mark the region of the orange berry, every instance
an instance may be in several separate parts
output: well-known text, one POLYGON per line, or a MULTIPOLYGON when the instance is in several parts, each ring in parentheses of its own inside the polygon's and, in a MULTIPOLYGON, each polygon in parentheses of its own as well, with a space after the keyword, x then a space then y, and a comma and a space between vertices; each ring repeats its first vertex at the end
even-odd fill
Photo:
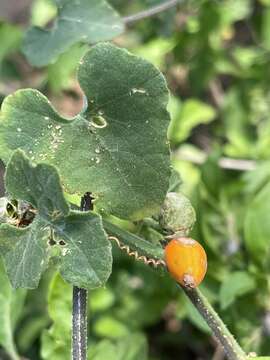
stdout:
POLYGON ((165 248, 165 259, 168 270, 173 278, 179 283, 186 287, 194 288, 198 286, 202 281, 206 273, 207 267, 207 257, 204 248, 196 241, 190 238, 183 237, 179 237, 170 241, 165 248))

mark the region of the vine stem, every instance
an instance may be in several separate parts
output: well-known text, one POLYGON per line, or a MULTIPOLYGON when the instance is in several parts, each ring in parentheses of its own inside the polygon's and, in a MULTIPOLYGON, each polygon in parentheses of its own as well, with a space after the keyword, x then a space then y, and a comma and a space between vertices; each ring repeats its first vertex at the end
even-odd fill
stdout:
POLYGON ((246 360, 247 356, 228 329, 222 320, 211 305, 205 296, 201 292, 198 288, 192 289, 182 286, 181 287, 189 299, 193 304, 202 316, 207 323, 210 328, 213 332, 216 338, 222 346, 229 360, 246 360))
POLYGON ((125 24, 130 24, 146 18, 151 17, 164 11, 172 7, 183 1, 181 0, 168 0, 161 4, 150 8, 139 13, 124 17, 122 19, 125 24))
MULTIPOLYGON (((224 323, 207 299, 198 288, 192 289, 178 285, 185 293, 189 299, 204 319, 214 334, 217 340, 221 345, 229 360, 246 360, 248 357, 237 342, 224 323)), ((163 252, 160 248, 156 248, 152 243, 149 250, 149 242, 135 235, 112 224, 103 218, 103 225, 108 234, 118 238, 121 243, 131 248, 139 250, 142 249, 145 256, 156 259, 163 260, 163 252)))
MULTIPOLYGON (((237 159, 225 157, 221 157, 218 161, 218 166, 221 168, 230 170, 243 171, 250 171, 255 170, 258 164, 255 160, 241 159, 237 159)), ((207 158, 207 154, 206 153, 196 154, 189 154, 183 151, 179 150, 176 153, 176 159, 186 161, 188 161, 198 165, 203 165, 207 158)))
POLYGON ((87 356, 87 299, 88 297, 87 290, 79 288, 75 286, 73 288, 73 298, 72 321, 72 360, 86 360, 87 356))
MULTIPOLYGON (((72 360, 87 360, 87 313, 88 293, 86 289, 79 288, 75 286, 73 287, 72 322, 72 360)), ((93 209, 91 193, 86 193, 81 200, 81 211, 87 211, 93 209)))

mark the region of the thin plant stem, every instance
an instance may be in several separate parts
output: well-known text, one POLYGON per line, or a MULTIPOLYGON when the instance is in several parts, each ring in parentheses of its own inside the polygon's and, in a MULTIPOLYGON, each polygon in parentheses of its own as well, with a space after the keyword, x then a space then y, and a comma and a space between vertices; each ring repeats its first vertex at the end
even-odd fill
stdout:
POLYGON ((87 360, 87 299, 88 297, 87 290, 79 288, 75 286, 73 288, 73 307, 72 312, 73 316, 72 317, 72 360, 87 360))
MULTIPOLYGON (((87 310, 88 294, 87 290, 79 288, 75 286, 73 288, 73 297, 72 320, 72 360, 87 360, 87 310)), ((87 211, 93 209, 91 193, 86 193, 81 200, 81 211, 87 211)))
POLYGON ((150 8, 141 12, 129 16, 123 17, 123 22, 126 24, 130 24, 146 18, 154 16, 162 12, 175 6, 179 3, 183 1, 181 0, 168 0, 170 1, 165 1, 165 2, 161 4, 150 8))
POLYGON ((213 308, 205 296, 201 292, 198 288, 191 289, 181 286, 187 296, 207 323, 208 325, 223 348, 225 353, 229 360, 246 360, 247 356, 235 339, 226 326, 222 320, 213 308))
MULTIPOLYGON (((221 157, 218 161, 218 164, 220 168, 231 170, 242 171, 250 171, 255 170, 258 165, 256 161, 255 160, 241 159, 237 159, 225 157, 221 157)), ((203 165, 204 163, 207 159, 207 155, 206 153, 196 154, 190 154, 186 153, 180 149, 180 150, 176 151, 175 156, 175 158, 179 160, 188 161, 198 165, 203 165)))

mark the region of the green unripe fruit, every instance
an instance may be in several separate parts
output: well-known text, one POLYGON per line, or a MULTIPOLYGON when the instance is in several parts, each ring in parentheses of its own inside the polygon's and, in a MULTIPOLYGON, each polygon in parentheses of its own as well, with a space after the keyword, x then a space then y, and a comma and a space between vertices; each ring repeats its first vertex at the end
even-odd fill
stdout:
POLYGON ((184 194, 171 192, 167 194, 165 200, 160 212, 159 218, 159 222, 162 227, 169 232, 176 233, 181 236, 187 236, 191 230, 196 220, 196 214, 194 209, 191 204, 190 200, 186 196, 182 195, 184 194))

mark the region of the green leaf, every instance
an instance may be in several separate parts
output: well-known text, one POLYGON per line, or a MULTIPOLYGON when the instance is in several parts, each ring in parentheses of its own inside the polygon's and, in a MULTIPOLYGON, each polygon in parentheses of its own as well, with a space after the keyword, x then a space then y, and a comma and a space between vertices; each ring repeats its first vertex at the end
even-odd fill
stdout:
POLYGON ((8 164, 5 179, 5 184, 9 194, 16 199, 27 201, 39 210, 39 216, 47 218, 48 216, 52 220, 56 220, 69 213, 69 207, 63 195, 57 171, 53 167, 46 164, 40 164, 35 167, 31 165, 28 159, 24 155, 22 151, 18 150, 15 151, 8 164))
POLYGON ((96 321, 94 325, 93 330, 97 336, 101 337, 105 337, 115 339, 122 337, 128 334, 129 330, 127 326, 123 323, 112 316, 108 315, 103 315, 105 316, 102 316, 96 321))
POLYGON ((71 330, 70 330, 72 306, 72 288, 59 277, 58 273, 53 279, 50 285, 50 288, 48 296, 48 311, 53 324, 49 330, 43 330, 41 341, 41 353, 42 359, 66 360, 70 357, 71 339, 71 330))
POLYGON ((0 22, 0 36, 1 40, 0 53, 0 63, 1 63, 4 57, 13 51, 18 49, 19 47, 22 35, 22 31, 16 26, 9 24, 0 22))
POLYGON ((267 254, 269 253, 270 235, 270 225, 269 221, 270 205, 270 183, 267 183, 255 197, 248 207, 244 225, 245 241, 248 250, 253 257, 253 258, 262 263, 266 260, 267 254))
POLYGON ((62 89, 68 88, 70 86, 73 79, 73 75, 77 67, 78 62, 88 49, 87 45, 75 44, 77 45, 72 46, 68 51, 59 56, 58 60, 53 64, 48 67, 48 83, 53 92, 57 93, 62 89))
POLYGON ((243 19, 245 19, 249 14, 251 10, 251 1, 249 0, 228 0, 223 3, 222 3, 220 7, 222 16, 225 23, 232 23, 233 21, 237 21, 243 19))
POLYGON ((172 169, 172 171, 170 179, 169 187, 168 192, 178 192, 180 188, 180 187, 183 183, 183 182, 180 175, 176 170, 172 169))
POLYGON ((225 150, 227 155, 233 157, 247 157, 252 156, 253 152, 254 142, 253 138, 251 136, 251 132, 249 128, 249 116, 247 108, 247 105, 244 100, 245 96, 242 92, 242 89, 237 87, 232 87, 226 95, 224 99, 223 115, 224 119, 225 130, 225 134, 228 140, 228 144, 225 145, 225 150))
POLYGON ((38 212, 32 224, 25 228, 17 228, 8 224, 3 224, 0 228, 0 250, 4 258, 6 268, 13 287, 22 287, 33 288, 37 287, 42 273, 46 267, 52 251, 52 246, 49 240, 53 235, 56 246, 61 253, 60 264, 60 272, 65 280, 79 287, 93 288, 101 286, 105 283, 111 272, 112 257, 111 252, 111 245, 107 238, 102 226, 101 218, 96 214, 89 212, 70 211, 69 207, 64 198, 57 171, 53 166, 45 164, 31 165, 29 161, 20 150, 16 150, 8 164, 6 172, 6 189, 14 198, 27 201, 36 208, 38 212), (64 246, 60 241, 64 242, 64 246))
POLYGON ((45 29, 36 27, 31 28, 26 34, 23 45, 23 51, 29 61, 32 65, 40 67, 56 61, 59 55, 64 52, 77 42, 92 43, 111 39, 117 36, 123 32, 124 26, 119 16, 105 0, 57 0, 58 11, 58 15, 53 26, 49 29, 45 29))
POLYGON ((140 334, 133 334, 129 336, 120 339, 115 343, 105 340, 99 343, 89 350, 88 359, 97 360, 147 360, 148 349, 146 340, 144 336, 140 334))
POLYGON ((105 235, 99 215, 88 213, 76 212, 72 211, 63 222, 59 223, 55 226, 55 230, 60 237, 65 240, 66 244, 62 253, 64 259, 60 268, 60 272, 64 279, 69 282, 80 287, 93 288, 103 286, 107 280, 111 272, 112 261, 111 246, 105 235))
POLYGON ((216 114, 215 109, 209 105, 200 101, 196 99, 189 99, 184 102, 181 106, 179 111, 175 115, 169 129, 169 139, 174 142, 178 142, 182 141, 187 138, 190 134, 193 128, 200 124, 205 124, 210 122, 215 119, 216 114))
POLYGON ((246 193, 254 195, 262 189, 270 180, 270 164, 269 160, 264 162, 258 163, 256 164, 256 168, 255 170, 244 173, 243 178, 245 182, 245 191, 246 193))
POLYGON ((26 291, 21 289, 14 291, 11 287, 5 272, 2 262, 0 262, 0 281, 1 285, 0 290, 0 306, 1 310, 0 315, 0 321, 1 325, 0 330, 0 343, 5 349, 10 356, 12 360, 19 360, 15 346, 13 337, 13 333, 15 326, 17 320, 21 312, 25 297, 26 291))
POLYGON ((157 213, 164 200, 169 184, 170 173, 168 144, 166 140, 166 135, 169 118, 166 108, 168 100, 168 91, 162 74, 148 62, 112 45, 106 43, 97 45, 90 50, 83 59, 79 68, 79 82, 87 97, 89 106, 72 120, 68 120, 58 115, 44 96, 35 90, 20 90, 6 99, 3 104, 0 122, 0 155, 7 161, 14 149, 21 148, 36 162, 45 161, 58 167, 62 182, 66 191, 83 195, 86 191, 92 191, 97 209, 122 217, 136 220, 157 213))
POLYGON ((49 0, 37 0, 32 4, 31 9, 31 16, 30 23, 34 25, 39 27, 46 26, 46 24, 50 22, 57 14, 57 8, 53 1, 49 0))
POLYGON ((230 274, 225 280, 222 284, 219 295, 220 299, 221 309, 225 309, 231 305, 236 299, 236 298, 254 290, 256 286, 256 284, 253 278, 245 272, 238 271, 230 274))
POLYGON ((262 23, 261 36, 263 44, 266 49, 269 49, 270 47, 269 33, 270 25, 270 10, 269 8, 265 8, 263 13, 262 16, 262 23))
POLYGON ((37 218, 29 227, 22 229, 6 224, 0 225, 0 250, 3 257, 7 273, 13 287, 16 288, 33 288, 37 287, 42 273, 47 267, 47 259, 49 256, 49 251, 50 249, 47 243, 50 236, 49 229, 43 221, 37 218))
POLYGON ((115 301, 115 297, 113 291, 111 290, 107 287, 108 288, 100 288, 96 289, 91 292, 91 297, 89 298, 89 302, 91 311, 95 313, 98 312, 103 312, 107 310, 112 306, 115 301))
POLYGON ((163 68, 165 63, 166 55, 171 52, 175 46, 176 41, 172 38, 163 38, 159 37, 147 43, 142 45, 135 49, 135 53, 140 56, 141 56, 146 59, 150 62, 154 64, 159 68, 163 68))

